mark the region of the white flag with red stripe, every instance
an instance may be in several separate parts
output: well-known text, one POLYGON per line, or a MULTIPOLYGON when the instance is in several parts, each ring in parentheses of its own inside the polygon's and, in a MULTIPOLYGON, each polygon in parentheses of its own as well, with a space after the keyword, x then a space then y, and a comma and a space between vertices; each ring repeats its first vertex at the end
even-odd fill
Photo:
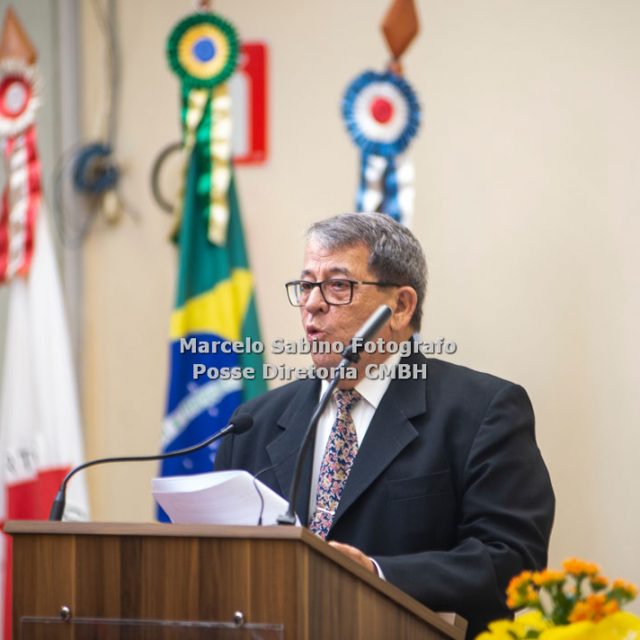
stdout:
MULTIPOLYGON (((81 430, 75 377, 61 285, 51 239, 45 207, 41 205, 36 226, 34 251, 30 270, 27 278, 15 277, 6 285, 9 290, 9 306, 2 385, 0 389, 0 492, 0 516, 3 521, 10 519, 47 519, 51 503, 62 479, 69 469, 82 461, 81 430)), ((10 639, 10 595, 11 549, 9 537, 2 533, 2 550, 3 627, 5 640, 10 639)), ((88 515, 86 490, 83 477, 77 477, 69 485, 65 519, 86 519, 88 515)))

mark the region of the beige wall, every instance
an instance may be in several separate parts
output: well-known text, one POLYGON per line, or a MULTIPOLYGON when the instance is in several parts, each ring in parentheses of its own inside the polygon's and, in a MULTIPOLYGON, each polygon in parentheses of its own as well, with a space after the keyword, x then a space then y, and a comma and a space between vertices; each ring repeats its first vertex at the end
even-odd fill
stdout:
MULTIPOLYGON (((599 561, 608 573, 640 581, 640 510, 636 496, 640 416, 637 387, 639 297, 637 247, 640 230, 640 74, 639 3, 634 0, 465 0, 422 0, 423 32, 406 59, 406 74, 421 95, 426 123, 411 150, 417 171, 417 210, 414 229, 427 250, 431 276, 424 335, 453 338, 460 346, 455 361, 520 382, 528 389, 536 409, 539 442, 552 473, 558 500, 551 561, 555 564, 572 553, 599 561)), ((118 3, 124 68, 118 151, 125 168, 123 194, 141 218, 125 217, 117 228, 98 223, 85 247, 84 403, 89 456, 156 450, 165 395, 167 326, 173 295, 175 256, 165 239, 170 223, 152 202, 148 181, 156 151, 178 137, 178 84, 165 66, 164 41, 173 24, 195 6, 186 0, 140 0, 118 3)), ((348 80, 366 67, 380 68, 387 57, 376 27, 388 1, 218 0, 215 8, 235 22, 244 38, 267 40, 271 53, 271 151, 267 166, 238 169, 239 186, 265 339, 298 336, 297 316, 285 301, 282 283, 299 271, 301 232, 312 220, 352 208, 359 162, 338 115, 338 100, 348 80)), ((144 520, 152 517, 148 485, 156 467, 133 466, 95 470, 90 477, 95 519, 144 520)), ((96 135, 103 92, 104 53, 90 3, 84 3, 86 135, 96 135)))

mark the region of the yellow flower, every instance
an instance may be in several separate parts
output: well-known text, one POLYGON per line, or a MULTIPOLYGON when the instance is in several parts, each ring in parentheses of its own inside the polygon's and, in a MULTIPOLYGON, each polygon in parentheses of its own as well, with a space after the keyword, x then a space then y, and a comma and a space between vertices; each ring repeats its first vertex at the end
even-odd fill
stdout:
POLYGON ((577 602, 569 618, 569 622, 590 621, 597 622, 607 616, 619 611, 619 606, 617 602, 613 600, 608 600, 604 594, 593 594, 588 596, 584 601, 577 602))
POLYGON ((518 575, 512 578, 509 584, 508 589, 512 589, 516 590, 528 583, 531 579, 533 575, 531 571, 523 571, 518 575))
POLYGON ((542 615, 539 611, 531 611, 516 617, 515 621, 507 620, 500 620, 490 623, 488 627, 489 630, 476 637, 476 640, 514 640, 514 638, 525 639, 523 638, 532 637, 532 633, 539 633, 545 629, 549 628, 550 624, 542 615))
POLYGON ((546 620, 540 611, 530 611, 516 617, 513 623, 514 631, 522 637, 530 637, 530 631, 540 632, 550 627, 550 623, 546 620))
POLYGON ((608 586, 608 580, 605 576, 597 575, 590 578, 590 583, 591 587, 594 591, 598 591, 603 589, 608 586))
POLYGON ((542 571, 534 573, 532 577, 534 583, 540 587, 547 587, 554 584, 560 584, 564 582, 566 578, 565 572, 547 569, 542 571))
MULTIPOLYGON (((512 579, 509 584, 506 591, 507 597, 507 606, 512 609, 523 607, 530 603, 531 594, 530 592, 532 588, 530 585, 533 574, 529 571, 523 571, 522 573, 512 579)), ((535 597, 537 598, 537 593, 535 597)))
POLYGON ((590 622, 580 622, 573 624, 553 627, 543 631, 539 637, 539 640, 594 640, 593 635, 594 623, 590 622))
POLYGON ((638 590, 637 586, 632 583, 619 579, 615 579, 612 584, 612 590, 620 591, 626 597, 631 600, 635 598, 638 594, 638 590))
POLYGON ((574 623, 580 621, 589 620, 590 616, 590 609, 586 602, 581 601, 576 603, 569 617, 569 622, 574 623))
POLYGON ((524 595, 526 602, 526 606, 530 607, 534 607, 538 606, 540 602, 539 598, 539 594, 537 590, 532 586, 528 586, 524 595))
POLYGON ((640 618, 632 614, 625 612, 619 612, 607 617, 595 625, 593 631, 593 640, 636 640, 640 639, 640 618))
POLYGON ((554 627, 545 631, 540 635, 539 640, 640 640, 640 618, 632 614, 624 612, 619 612, 605 618, 598 623, 588 622, 581 622, 564 626, 554 627))
POLYGON ((511 632, 513 628, 513 622, 510 620, 498 620, 488 624, 488 630, 476 637, 476 640, 513 640, 514 636, 511 632))
POLYGON ((600 572, 600 568, 597 564, 588 562, 574 557, 566 559, 563 563, 563 567, 566 572, 574 577, 587 576, 595 576, 600 572))

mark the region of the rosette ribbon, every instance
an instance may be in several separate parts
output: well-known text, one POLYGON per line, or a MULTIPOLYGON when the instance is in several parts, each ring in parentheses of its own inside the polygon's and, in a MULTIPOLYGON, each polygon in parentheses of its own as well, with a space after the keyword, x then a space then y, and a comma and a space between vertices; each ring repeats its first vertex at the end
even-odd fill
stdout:
POLYGON ((187 174, 193 155, 197 154, 206 168, 198 183, 198 194, 207 196, 207 207, 203 214, 207 218, 208 238, 213 243, 221 247, 226 243, 229 215, 228 193, 231 177, 231 100, 225 82, 235 69, 238 55, 238 39, 236 31, 230 23, 213 13, 198 13, 183 19, 171 32, 167 45, 167 54, 170 66, 182 81, 182 103, 181 114, 184 160, 182 185, 175 206, 174 238, 180 227, 187 174))
POLYGON ((0 205, 0 282, 5 282, 17 275, 24 276, 28 274, 33 254, 36 224, 41 196, 41 176, 35 129, 35 113, 39 105, 38 81, 33 66, 15 59, 6 59, 0 62, 0 140, 2 144, 7 180, 0 205))
POLYGON ((421 114, 420 108, 415 92, 404 78, 389 71, 382 73, 366 71, 353 80, 346 90, 342 105, 342 114, 351 138, 361 151, 360 182, 356 202, 357 211, 370 212, 377 211, 386 213, 407 226, 411 224, 414 204, 414 174, 413 165, 404 153, 419 129, 421 114))

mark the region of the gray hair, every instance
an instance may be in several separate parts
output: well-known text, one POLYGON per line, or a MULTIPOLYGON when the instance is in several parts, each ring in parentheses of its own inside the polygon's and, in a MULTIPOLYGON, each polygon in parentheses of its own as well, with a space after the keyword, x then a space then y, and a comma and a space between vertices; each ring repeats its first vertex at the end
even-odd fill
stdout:
POLYGON ((422 318, 422 308, 426 293, 427 283, 427 269, 426 260, 421 245, 410 231, 387 215, 379 213, 346 213, 315 223, 309 227, 305 235, 307 239, 319 242, 324 248, 333 250, 363 244, 369 249, 368 269, 380 280, 411 286, 417 292, 417 305, 411 320, 411 326, 416 330, 420 329, 422 318))

